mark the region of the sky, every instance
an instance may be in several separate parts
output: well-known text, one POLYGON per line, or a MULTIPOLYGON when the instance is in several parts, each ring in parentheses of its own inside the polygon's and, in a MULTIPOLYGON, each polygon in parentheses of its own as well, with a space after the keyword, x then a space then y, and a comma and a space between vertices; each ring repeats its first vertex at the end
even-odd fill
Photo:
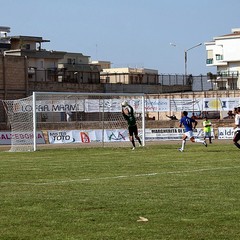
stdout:
POLYGON ((216 72, 216 67, 206 67, 206 49, 204 43, 211 41, 215 37, 231 33, 232 28, 240 28, 240 17, 239 13, 240 5, 240 0, 122 0, 43 0, 39 1, 27 0, 0 0, 0 26, 7 26, 11 28, 10 36, 35 36, 50 40, 50 43, 45 43, 41 46, 48 50, 75 52, 89 56, 94 61, 110 61, 113 67, 131 67, 155 69, 161 74, 184 74, 185 70, 184 57, 184 51, 200 43, 201 45, 187 51, 188 60, 187 67, 188 74, 199 75, 204 75, 208 72, 216 72))

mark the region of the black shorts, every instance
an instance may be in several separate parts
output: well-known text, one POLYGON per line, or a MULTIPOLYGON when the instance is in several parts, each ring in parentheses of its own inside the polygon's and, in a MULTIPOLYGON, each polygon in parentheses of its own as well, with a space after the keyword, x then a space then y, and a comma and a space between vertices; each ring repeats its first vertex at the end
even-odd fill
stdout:
POLYGON ((131 136, 133 136, 133 133, 136 137, 138 134, 138 130, 137 125, 133 125, 135 126, 129 126, 128 128, 130 137, 131 136))

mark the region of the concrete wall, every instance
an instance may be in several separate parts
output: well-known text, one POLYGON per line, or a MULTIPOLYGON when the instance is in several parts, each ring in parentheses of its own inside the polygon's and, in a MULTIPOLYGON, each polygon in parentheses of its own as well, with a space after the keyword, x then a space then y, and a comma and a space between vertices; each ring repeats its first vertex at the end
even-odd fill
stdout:
POLYGON ((29 82, 29 90, 30 96, 33 91, 61 92, 93 92, 100 93, 104 92, 104 86, 100 84, 87 84, 69 83, 49 82, 29 82))
POLYGON ((104 92, 115 93, 138 93, 153 94, 157 94, 173 92, 182 92, 191 91, 191 86, 174 85, 170 86, 154 85, 133 84, 104 84, 104 92))

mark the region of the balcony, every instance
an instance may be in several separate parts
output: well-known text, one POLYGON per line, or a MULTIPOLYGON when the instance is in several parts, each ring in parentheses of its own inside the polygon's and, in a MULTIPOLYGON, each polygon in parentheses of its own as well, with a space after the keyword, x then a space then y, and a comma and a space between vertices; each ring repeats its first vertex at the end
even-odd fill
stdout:
POLYGON ((206 64, 213 64, 213 58, 210 58, 206 60, 206 64))
POLYGON ((239 71, 221 71, 217 72, 217 75, 221 77, 228 78, 237 78, 239 75, 239 71))

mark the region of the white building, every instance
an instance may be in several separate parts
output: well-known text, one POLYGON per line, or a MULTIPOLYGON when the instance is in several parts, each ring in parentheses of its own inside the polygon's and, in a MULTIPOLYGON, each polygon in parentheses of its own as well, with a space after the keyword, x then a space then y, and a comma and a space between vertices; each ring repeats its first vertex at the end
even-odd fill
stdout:
POLYGON ((240 75, 239 77, 240 69, 240 28, 232 28, 232 33, 217 37, 213 37, 213 41, 205 43, 207 54, 207 58, 206 62, 207 66, 217 66, 217 74, 210 74, 210 80, 215 85, 215 89, 223 90, 226 89, 240 89, 240 75))
POLYGON ((103 83, 107 83, 128 84, 157 84, 159 83, 158 74, 158 70, 143 68, 133 68, 129 67, 115 68, 111 68, 111 62, 107 61, 92 61, 92 64, 97 64, 102 67, 100 68, 102 69, 101 76, 101 82, 103 83))

